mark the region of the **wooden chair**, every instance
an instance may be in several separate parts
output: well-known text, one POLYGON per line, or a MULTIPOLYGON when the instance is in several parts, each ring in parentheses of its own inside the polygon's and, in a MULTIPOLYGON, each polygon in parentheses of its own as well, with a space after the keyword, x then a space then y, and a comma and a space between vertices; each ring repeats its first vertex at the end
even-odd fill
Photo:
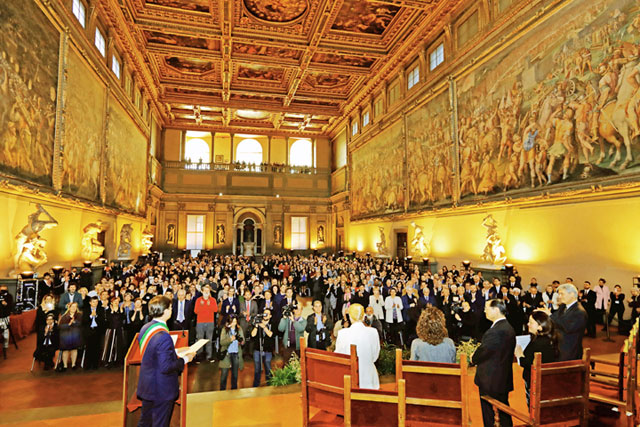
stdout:
POLYGON ((637 321, 630 332, 629 338, 625 340, 617 361, 613 361, 602 357, 592 358, 593 369, 591 381, 593 385, 589 395, 589 400, 614 407, 627 417, 626 424, 630 426, 634 424, 634 417, 637 417, 636 393, 637 385, 637 356, 638 334, 638 325, 637 321), (614 366, 614 372, 607 372, 597 365, 614 366))
POLYGON ((361 389, 352 387, 352 379, 350 375, 344 375, 344 426, 347 427, 367 426, 394 425, 392 420, 397 420, 397 427, 405 427, 405 380, 400 380, 397 384, 397 390, 393 391, 383 390, 361 389))
POLYGON ((309 414, 309 407, 313 406, 331 414, 344 416, 344 376, 349 374, 353 380, 355 387, 357 387, 359 375, 355 344, 351 346, 351 355, 346 355, 320 350, 308 348, 305 339, 300 337, 300 353, 303 419, 303 425, 308 426, 310 421, 309 414))
POLYGON ((590 377, 590 349, 585 349, 582 360, 567 361, 541 364, 541 353, 536 353, 531 369, 530 400, 529 414, 522 413, 489 396, 480 397, 492 404, 495 414, 495 425, 499 427, 499 415, 498 410, 502 411, 523 422, 528 426, 588 426, 589 381, 590 377))
POLYGON ((408 425, 451 426, 470 425, 469 408, 469 380, 466 355, 461 355, 460 364, 422 362, 402 360, 402 350, 396 349, 396 383, 406 380, 406 419, 408 425))

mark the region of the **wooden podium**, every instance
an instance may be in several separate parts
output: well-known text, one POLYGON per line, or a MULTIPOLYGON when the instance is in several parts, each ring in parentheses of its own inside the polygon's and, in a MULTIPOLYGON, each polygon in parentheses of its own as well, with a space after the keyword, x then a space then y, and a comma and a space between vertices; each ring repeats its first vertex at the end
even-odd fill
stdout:
MULTIPOLYGON (((137 397, 137 386, 141 361, 140 350, 138 340, 138 335, 137 333, 128 351, 125 360, 124 367, 123 400, 123 426, 128 427, 133 427, 137 425, 140 417, 142 403, 137 397)), ((180 384, 180 392, 176 403, 179 408, 179 412, 174 408, 171 425, 178 425, 181 427, 186 427, 186 405, 188 365, 185 365, 182 373, 179 378, 180 384), (177 422, 176 413, 179 413, 179 425, 177 422)), ((170 335, 177 337, 175 348, 188 347, 188 331, 171 331, 170 335)))

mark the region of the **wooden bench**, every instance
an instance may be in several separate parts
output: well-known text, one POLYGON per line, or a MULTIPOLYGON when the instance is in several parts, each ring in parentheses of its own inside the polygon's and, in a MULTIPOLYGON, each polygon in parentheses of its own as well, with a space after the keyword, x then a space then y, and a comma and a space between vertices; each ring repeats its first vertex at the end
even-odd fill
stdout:
POLYGON ((499 426, 499 410, 506 413, 530 426, 588 426, 588 418, 589 382, 590 376, 590 349, 585 349, 582 360, 567 361, 541 364, 541 353, 535 353, 531 371, 530 396, 530 406, 528 414, 515 410, 501 402, 488 396, 480 396, 486 401, 492 404, 495 414, 495 426, 499 426))
POLYGON ((422 362, 402 360, 402 352, 399 348, 396 352, 396 384, 402 380, 406 381, 406 415, 407 425, 452 426, 470 425, 469 408, 469 380, 466 355, 461 355, 460 364, 422 362))
POLYGON ((351 345, 351 354, 347 355, 320 350, 308 348, 305 339, 301 336, 300 343, 300 352, 303 425, 308 426, 310 422, 309 411, 310 406, 318 408, 325 412, 340 416, 344 416, 344 375, 350 375, 356 388, 358 384, 359 372, 355 345, 351 345))
POLYGON ((352 383, 352 377, 349 375, 344 375, 344 427, 368 427, 372 426, 395 425, 393 421, 397 420, 397 426, 401 427, 405 427, 405 381, 401 380, 397 383, 396 390, 391 391, 353 388, 352 383))
POLYGON ((617 360, 612 360, 600 357, 592 357, 592 388, 589 395, 589 399, 600 404, 604 404, 618 409, 627 418, 626 424, 630 426, 634 424, 634 417, 638 417, 636 399, 638 327, 638 322, 636 322, 630 332, 629 338, 625 340, 617 360), (614 367, 613 372, 604 371, 602 365, 614 367))

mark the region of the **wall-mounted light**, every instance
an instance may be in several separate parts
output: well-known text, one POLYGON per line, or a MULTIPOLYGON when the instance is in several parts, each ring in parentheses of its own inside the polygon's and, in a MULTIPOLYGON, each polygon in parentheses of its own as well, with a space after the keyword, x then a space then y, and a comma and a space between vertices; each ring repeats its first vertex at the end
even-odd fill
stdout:
POLYGON ((424 266, 428 268, 429 266, 429 259, 428 257, 425 257, 422 259, 423 265, 424 266))
POLYGON ((223 196, 223 193, 221 192, 220 191, 219 196, 223 196))
POLYGON ((464 260, 463 262, 462 260, 463 267, 464 265, 465 270, 469 270, 470 268, 471 262, 468 260, 464 260))
POLYGON ((514 272, 514 268, 513 264, 505 264, 504 268, 507 275, 508 276, 512 276, 514 272))
POLYGON ((24 271, 20 273, 21 280, 22 279, 24 280, 33 279, 35 273, 32 271, 24 271))

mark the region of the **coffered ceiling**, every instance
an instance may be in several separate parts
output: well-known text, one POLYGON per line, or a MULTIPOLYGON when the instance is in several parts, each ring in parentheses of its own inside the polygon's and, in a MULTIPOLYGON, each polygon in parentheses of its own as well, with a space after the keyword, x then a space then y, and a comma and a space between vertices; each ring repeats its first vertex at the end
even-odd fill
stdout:
POLYGON ((122 12, 109 11, 111 17, 117 16, 128 33, 150 76, 165 125, 174 127, 241 130, 256 129, 271 131, 323 134, 350 98, 356 93, 392 58, 410 34, 427 19, 434 19, 430 12, 447 0, 132 0, 111 0, 106 3, 122 12))

